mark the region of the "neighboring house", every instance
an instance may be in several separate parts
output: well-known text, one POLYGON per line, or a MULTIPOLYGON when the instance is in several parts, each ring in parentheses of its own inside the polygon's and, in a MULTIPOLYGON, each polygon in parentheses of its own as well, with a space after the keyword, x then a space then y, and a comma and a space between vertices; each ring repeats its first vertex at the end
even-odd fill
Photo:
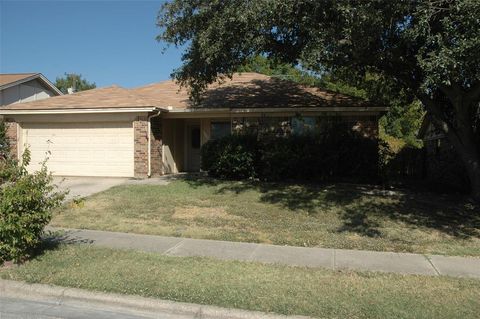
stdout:
POLYGON ((61 91, 56 88, 49 80, 40 73, 21 73, 19 74, 0 74, 0 107, 11 104, 42 100, 54 96, 63 95, 61 91))
POLYGON ((469 180, 465 168, 457 154, 453 146, 449 141, 444 133, 435 128, 428 117, 425 118, 419 131, 418 137, 424 141, 424 170, 423 175, 431 185, 441 190, 454 190, 464 192, 469 192, 469 180))
POLYGON ((238 129, 266 127, 278 132, 292 130, 300 133, 314 126, 321 126, 330 119, 339 121, 367 136, 376 136, 378 131, 378 118, 387 108, 372 105, 350 97, 255 73, 234 74, 234 79, 210 85, 203 97, 201 104, 197 106, 192 105, 185 90, 172 81, 166 81, 128 90, 117 86, 95 89, 40 101, 10 105, 0 110, 0 115, 5 115, 7 122, 7 132, 12 142, 12 150, 18 157, 28 145, 32 158, 30 169, 38 169, 39 163, 48 155, 48 167, 55 175, 110 176, 143 177, 186 171, 200 171, 200 146, 212 138, 217 138, 238 129))

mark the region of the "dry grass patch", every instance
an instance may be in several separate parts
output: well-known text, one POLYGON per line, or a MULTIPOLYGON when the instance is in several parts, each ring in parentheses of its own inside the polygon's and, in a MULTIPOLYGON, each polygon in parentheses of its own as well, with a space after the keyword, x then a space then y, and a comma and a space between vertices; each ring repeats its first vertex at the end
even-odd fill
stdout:
POLYGON ((345 185, 317 185, 232 182, 203 178, 187 179, 175 181, 166 186, 140 185, 119 186, 85 199, 83 207, 65 207, 57 212, 52 221, 52 226, 116 231, 160 235, 236 241, 268 243, 283 245, 404 252, 435 254, 480 256, 480 208, 454 197, 426 193, 399 191, 384 191, 371 186, 345 185))
POLYGON ((241 220, 241 217, 229 214, 226 211, 226 207, 209 207, 189 206, 184 207, 176 207, 172 216, 173 219, 193 220, 198 218, 209 219, 241 220))
POLYGON ((480 307, 480 280, 441 277, 417 276, 358 272, 335 271, 231 261, 222 261, 205 258, 192 258, 170 257, 147 253, 97 248, 91 246, 69 245, 50 251, 19 267, 0 270, 0 277, 10 279, 103 291, 139 295, 172 300, 279 313, 289 315, 304 315, 326 318, 477 318, 480 307))

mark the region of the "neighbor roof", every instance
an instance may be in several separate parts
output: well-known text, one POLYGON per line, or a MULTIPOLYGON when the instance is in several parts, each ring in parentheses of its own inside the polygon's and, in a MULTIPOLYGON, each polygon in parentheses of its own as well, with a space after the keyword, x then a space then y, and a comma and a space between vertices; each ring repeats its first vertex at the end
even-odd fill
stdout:
POLYGON ((58 109, 109 108, 122 108, 126 107, 130 108, 135 107, 147 107, 154 106, 155 102, 136 94, 130 90, 115 85, 107 87, 92 89, 72 94, 68 94, 37 101, 7 105, 7 106, 2 109, 33 110, 58 109))
POLYGON ((40 80, 43 84, 49 88, 57 95, 63 95, 63 93, 51 82, 44 76, 40 73, 14 73, 10 74, 0 74, 0 90, 1 90, 36 79, 40 80))
POLYGON ((21 80, 29 78, 38 74, 39 73, 20 73, 18 74, 0 74, 0 87, 9 84, 14 83, 21 80))
POLYGON ((4 107, 5 110, 35 110, 103 108, 150 107, 166 108, 179 111, 188 109, 247 108, 298 108, 339 106, 346 107, 353 107, 368 106, 365 101, 344 95, 312 87, 305 86, 289 81, 256 73, 238 73, 233 75, 232 79, 227 79, 221 83, 215 83, 209 86, 203 96, 202 102, 197 106, 193 106, 189 98, 187 90, 171 80, 132 89, 127 89, 116 86, 89 90, 39 101, 14 104, 4 107))

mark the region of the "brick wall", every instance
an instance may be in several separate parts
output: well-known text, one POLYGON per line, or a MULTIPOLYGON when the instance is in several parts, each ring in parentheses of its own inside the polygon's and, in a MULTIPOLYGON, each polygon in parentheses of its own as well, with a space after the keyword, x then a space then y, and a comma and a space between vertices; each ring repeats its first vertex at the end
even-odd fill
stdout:
MULTIPOLYGON (((292 131, 292 127, 291 123, 292 117, 273 117, 255 118, 257 117, 242 118, 236 117, 232 118, 232 127, 234 131, 249 130, 254 133, 267 129, 269 135, 272 131, 277 136, 288 135, 292 131), (273 131, 272 128, 276 128, 273 131)), ((339 115, 333 116, 316 116, 319 122, 318 126, 330 125, 332 124, 341 126, 358 132, 365 137, 378 137, 378 116, 353 115, 349 116, 343 116, 339 115)), ((309 117, 307 114, 305 117, 309 117)))
POLYGON ((10 153, 13 158, 18 159, 18 138, 17 134, 18 130, 18 125, 16 122, 10 121, 7 119, 5 122, 6 134, 8 141, 10 145, 10 153))
MULTIPOLYGON (((140 116, 133 122, 134 132, 134 174, 136 178, 146 178, 148 173, 148 116, 140 116)), ((160 117, 151 118, 151 154, 151 176, 159 176, 163 174, 162 155, 162 123, 160 117)))
POLYGON ((162 155, 162 121, 161 117, 155 117, 151 119, 151 172, 152 176, 159 176, 164 174, 163 170, 162 155))
POLYGON ((138 116, 133 123, 134 131, 134 176, 137 178, 146 178, 148 171, 148 163, 147 159, 148 151, 148 120, 147 116, 138 116))

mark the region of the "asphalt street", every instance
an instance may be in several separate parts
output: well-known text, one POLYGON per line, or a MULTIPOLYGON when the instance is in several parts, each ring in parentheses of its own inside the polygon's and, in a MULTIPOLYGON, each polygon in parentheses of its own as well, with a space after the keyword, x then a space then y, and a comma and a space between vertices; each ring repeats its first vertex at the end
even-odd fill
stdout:
POLYGON ((195 318, 195 316, 178 315, 170 313, 150 313, 128 309, 105 307, 96 304, 76 303, 71 303, 67 304, 55 302, 28 300, 24 299, 0 297, 0 319, 51 319, 55 318, 76 319, 137 319, 154 318, 177 319, 188 319, 195 318))

